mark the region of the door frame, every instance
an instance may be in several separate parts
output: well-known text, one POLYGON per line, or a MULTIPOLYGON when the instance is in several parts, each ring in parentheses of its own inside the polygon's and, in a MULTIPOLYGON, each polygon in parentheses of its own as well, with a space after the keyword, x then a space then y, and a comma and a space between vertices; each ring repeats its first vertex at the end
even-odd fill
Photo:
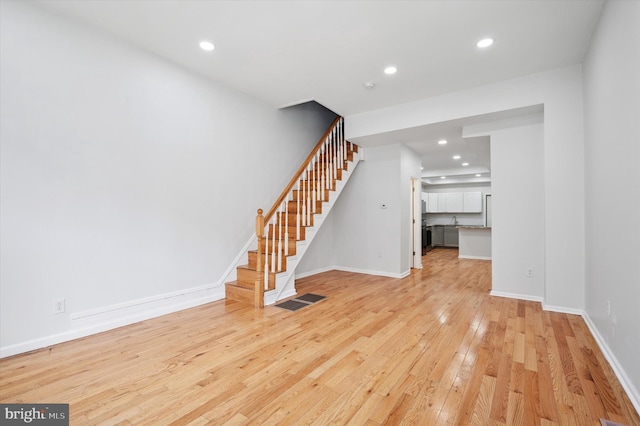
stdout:
POLYGON ((411 214, 410 227, 411 225, 410 252, 410 262, 411 268, 418 269, 422 269, 422 236, 421 232, 422 212, 422 195, 421 179, 411 177, 411 204, 410 208, 411 214))

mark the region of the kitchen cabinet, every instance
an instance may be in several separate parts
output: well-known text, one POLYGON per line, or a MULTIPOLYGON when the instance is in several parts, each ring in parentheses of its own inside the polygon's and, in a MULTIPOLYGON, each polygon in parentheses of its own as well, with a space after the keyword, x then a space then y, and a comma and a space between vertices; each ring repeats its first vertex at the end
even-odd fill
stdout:
POLYGON ((440 226, 436 225, 437 226, 433 226, 432 241, 432 245, 435 246, 440 246, 444 245, 444 226, 440 226))
POLYGON ((463 195, 463 212, 468 213, 482 213, 482 192, 464 192, 463 195))
POLYGON ((444 226, 444 246, 451 247, 458 247, 459 243, 459 239, 458 228, 454 226, 444 226))
POLYGON ((427 212, 435 213, 439 212, 438 207, 438 194, 436 193, 427 193, 427 212))
POLYGON ((437 193, 438 205, 438 212, 446 212, 446 206, 447 194, 445 193, 437 193))
POLYGON ((455 213, 464 212, 463 205, 463 193, 446 193, 446 208, 445 212, 455 213))
POLYGON ((428 193, 424 194, 426 199, 426 213, 482 213, 482 192, 452 192, 450 193, 428 193))

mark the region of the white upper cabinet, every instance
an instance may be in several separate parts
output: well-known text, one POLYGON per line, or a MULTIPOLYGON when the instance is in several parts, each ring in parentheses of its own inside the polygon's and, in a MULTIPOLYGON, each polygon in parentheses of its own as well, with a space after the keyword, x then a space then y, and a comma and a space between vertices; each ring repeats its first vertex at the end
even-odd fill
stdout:
POLYGON ((446 208, 445 212, 458 213, 464 211, 463 203, 464 199, 463 197, 463 193, 446 193, 446 208))
POLYGON ((433 212, 431 213, 439 212, 438 205, 438 194, 434 193, 428 193, 427 196, 427 212, 433 212))
POLYGON ((466 192, 462 194, 464 198, 463 203, 463 212, 468 213, 482 213, 482 192, 466 192))
POLYGON ((461 192, 459 193, 426 193, 426 213, 482 213, 482 192, 461 192))

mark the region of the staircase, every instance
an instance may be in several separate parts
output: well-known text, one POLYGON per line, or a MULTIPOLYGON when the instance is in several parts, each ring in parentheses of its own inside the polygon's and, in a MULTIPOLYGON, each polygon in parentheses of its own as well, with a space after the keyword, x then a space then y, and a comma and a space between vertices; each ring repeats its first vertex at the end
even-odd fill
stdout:
POLYGON ((255 308, 271 304, 282 298, 295 294, 295 269, 336 200, 360 159, 357 146, 344 140, 342 117, 338 117, 309 155, 268 213, 263 216, 263 210, 259 208, 256 220, 256 238, 252 248, 247 253, 247 264, 236 267, 236 280, 225 284, 226 299, 252 304, 255 308))

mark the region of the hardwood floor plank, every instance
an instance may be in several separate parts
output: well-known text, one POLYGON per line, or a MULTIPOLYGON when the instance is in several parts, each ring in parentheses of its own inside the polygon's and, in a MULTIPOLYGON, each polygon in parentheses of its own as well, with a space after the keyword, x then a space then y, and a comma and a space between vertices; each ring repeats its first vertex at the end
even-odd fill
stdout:
POLYGON ((554 422, 558 422, 559 418, 555 397, 554 388, 547 353, 546 341, 541 336, 537 336, 536 340, 537 366, 538 388, 540 395, 540 414, 542 418, 554 422))
POLYGON ((0 401, 70 403, 71 425, 202 425, 317 425, 336 424, 369 425, 394 424, 419 425, 459 424, 508 425, 599 425, 599 416, 628 425, 640 425, 640 419, 581 317, 543 311, 539 303, 491 296, 491 262, 457 258, 457 250, 434 249, 425 256, 423 270, 413 270, 406 279, 388 278, 332 270, 296 281, 297 292, 321 294, 328 298, 294 313, 271 306, 260 310, 234 301, 220 301, 36 351, 0 360, 0 401))
POLYGON ((523 397, 522 393, 510 391, 508 399, 507 413, 506 424, 511 425, 525 425, 524 418, 524 406, 523 397))
POLYGON ((496 382, 495 389, 491 406, 490 419, 498 422, 505 423, 507 418, 507 414, 509 393, 509 387, 511 375, 512 359, 508 356, 500 353, 500 364, 496 382))
POLYGON ((491 376, 485 375, 483 378, 471 419, 471 424, 488 424, 496 383, 496 378, 491 376))

